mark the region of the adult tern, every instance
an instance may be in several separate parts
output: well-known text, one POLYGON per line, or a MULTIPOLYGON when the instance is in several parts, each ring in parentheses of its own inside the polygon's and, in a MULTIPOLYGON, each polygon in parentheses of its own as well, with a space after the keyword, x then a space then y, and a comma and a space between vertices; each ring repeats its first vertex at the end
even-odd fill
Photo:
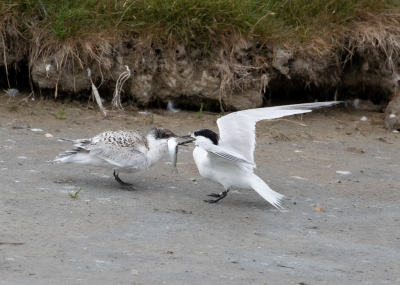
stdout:
POLYGON ((225 190, 219 194, 209 194, 217 199, 211 200, 205 200, 205 202, 216 203, 227 196, 229 190, 233 188, 242 189, 253 189, 266 200, 278 209, 282 209, 281 200, 284 196, 274 191, 259 177, 252 172, 256 165, 254 161, 255 137, 255 128, 256 122, 263 120, 274 119, 290 115, 307 113, 317 108, 331 106, 342 102, 338 101, 327 102, 311 103, 291 105, 253 109, 235 112, 227 115, 217 120, 217 124, 219 129, 220 137, 213 131, 206 129, 202 129, 195 131, 192 135, 180 137, 183 138, 191 137, 195 143, 196 146, 193 152, 193 156, 201 176, 222 185, 225 190))

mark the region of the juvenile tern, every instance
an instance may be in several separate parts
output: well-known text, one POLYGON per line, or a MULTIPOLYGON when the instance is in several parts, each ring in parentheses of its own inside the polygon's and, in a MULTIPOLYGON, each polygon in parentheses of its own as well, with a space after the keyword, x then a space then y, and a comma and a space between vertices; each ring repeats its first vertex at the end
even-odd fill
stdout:
POLYGON ((107 131, 89 139, 77 139, 79 140, 61 139, 64 140, 74 142, 74 148, 61 153, 54 159, 54 162, 84 164, 107 168, 114 171, 113 175, 118 183, 129 190, 133 190, 132 184, 123 182, 119 177, 119 173, 131 173, 146 169, 156 164, 168 150, 168 139, 177 137, 174 133, 167 129, 159 128, 153 128, 146 137, 138 131, 107 131))
POLYGON ((219 194, 213 194, 207 195, 218 199, 204 201, 210 203, 216 203, 226 197, 231 188, 246 189, 253 189, 266 200, 278 209, 282 209, 281 200, 284 196, 272 190, 263 180, 253 173, 253 169, 257 166, 254 161, 255 137, 255 126, 258 121, 270 119, 274 119, 290 115, 307 113, 317 108, 330 106, 342 102, 334 101, 328 102, 310 103, 253 109, 231 113, 217 120, 217 124, 220 132, 220 139, 214 131, 206 129, 202 129, 195 131, 192 135, 180 137, 182 138, 189 137, 193 138, 196 146, 193 152, 193 156, 201 176, 207 179, 220 184, 224 187, 224 191, 219 194))

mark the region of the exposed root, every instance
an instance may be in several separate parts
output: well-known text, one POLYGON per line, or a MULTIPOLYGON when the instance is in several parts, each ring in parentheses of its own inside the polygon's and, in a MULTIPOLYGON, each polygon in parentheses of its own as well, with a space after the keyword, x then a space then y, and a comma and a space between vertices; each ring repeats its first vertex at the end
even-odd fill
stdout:
POLYGON ((247 66, 242 65, 225 60, 221 63, 217 64, 216 65, 219 71, 217 75, 220 75, 221 81, 219 91, 219 100, 222 112, 224 112, 223 106, 224 102, 227 98, 227 94, 242 93, 249 88, 253 88, 256 84, 260 84, 260 92, 259 96, 263 96, 262 95, 261 91, 265 89, 269 81, 268 76, 264 74, 260 77, 254 72, 261 69, 261 67, 247 66))
POLYGON ((11 86, 10 87, 9 77, 8 68, 6 52, 6 47, 5 43, 4 36, 2 33, 1 35, 3 46, 4 47, 3 50, 4 62, 6 73, 7 81, 9 89, 11 86))
POLYGON ((123 110, 123 108, 121 104, 121 92, 123 92, 122 87, 126 80, 131 76, 131 72, 128 66, 126 64, 125 68, 126 66, 127 71, 121 73, 116 83, 115 91, 114 91, 112 103, 113 106, 120 110, 123 110))
POLYGON ((57 98, 58 85, 62 70, 62 66, 64 58, 64 50, 63 50, 60 66, 59 68, 58 65, 58 61, 57 64, 57 70, 59 71, 58 74, 57 80, 55 88, 55 98, 57 98))
POLYGON ((17 63, 22 60, 27 50, 27 45, 23 42, 26 40, 19 30, 19 24, 18 19, 12 14, 7 14, 12 11, 12 6, 17 4, 3 4, 2 2, 0 9, 0 52, 2 59, 0 59, 0 66, 4 65, 6 73, 8 87, 11 87, 9 79, 9 65, 13 63, 17 63))

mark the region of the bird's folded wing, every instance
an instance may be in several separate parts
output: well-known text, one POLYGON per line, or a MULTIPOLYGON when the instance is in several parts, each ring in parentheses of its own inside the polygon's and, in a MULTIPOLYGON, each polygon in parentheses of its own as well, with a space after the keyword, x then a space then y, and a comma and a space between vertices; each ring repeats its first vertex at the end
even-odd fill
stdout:
POLYGON ((240 154, 233 150, 228 149, 215 145, 205 143, 201 143, 197 145, 203 149, 220 157, 234 162, 244 163, 252 165, 256 165, 254 163, 247 160, 240 154))
POLYGON ((313 109, 330 106, 342 102, 336 101, 331 102, 309 103, 304 104, 288 105, 273 107, 262 108, 246 110, 232 113, 217 120, 220 134, 220 139, 218 145, 231 149, 242 155, 245 160, 254 164, 255 133, 255 128, 256 122, 263 120, 280 118, 286 116, 311 112, 313 109))
POLYGON ((96 143, 98 144, 88 146, 86 149, 90 151, 90 155, 98 156, 117 166, 122 167, 141 169, 146 169, 150 167, 151 163, 150 159, 146 155, 146 154, 135 148, 131 147, 115 147, 115 145, 111 145, 106 143, 96 143))

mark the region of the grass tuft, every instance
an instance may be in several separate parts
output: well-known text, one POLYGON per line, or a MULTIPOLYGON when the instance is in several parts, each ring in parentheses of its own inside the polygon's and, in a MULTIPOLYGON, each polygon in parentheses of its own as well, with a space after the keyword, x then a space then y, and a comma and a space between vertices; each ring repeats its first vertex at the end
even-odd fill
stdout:
POLYGON ((66 26, 65 24, 65 20, 72 17, 74 12, 70 11, 66 12, 66 6, 63 6, 60 10, 54 26, 50 28, 55 34, 56 36, 59 40, 63 40, 67 38, 71 33, 71 28, 66 26))
POLYGON ((198 113, 197 111, 197 118, 201 119, 203 116, 203 103, 201 103, 200 109, 198 113))
POLYGON ((57 111, 59 112, 54 114, 54 115, 56 119, 66 119, 66 115, 65 108, 64 104, 63 104, 59 111, 57 111))
POLYGON ((8 107, 7 107, 10 112, 18 112, 19 110, 19 106, 17 105, 13 105, 8 107))
MULTIPOLYGON (((261 43, 268 41, 291 42, 311 42, 316 35, 323 38, 342 33, 344 28, 351 29, 353 24, 369 13, 378 14, 389 11, 399 20, 400 1, 392 0, 336 0, 332 1, 320 0, 198 0, 78 0, 72 1, 68 0, 3 0, 0 5, 0 16, 13 15, 23 19, 38 19, 38 28, 52 31, 60 41, 82 37, 92 34, 101 34, 116 35, 115 31, 122 32, 130 32, 145 37, 151 36, 154 41, 161 40, 168 43, 179 41, 191 47, 202 47, 205 54, 209 53, 211 44, 220 43, 232 36, 239 35, 246 37, 252 37, 261 43)), ((21 32, 28 30, 31 24, 27 23, 24 27, 20 27, 21 32)))
POLYGON ((152 113, 148 120, 150 122, 148 123, 152 125, 154 122, 154 116, 152 113))

